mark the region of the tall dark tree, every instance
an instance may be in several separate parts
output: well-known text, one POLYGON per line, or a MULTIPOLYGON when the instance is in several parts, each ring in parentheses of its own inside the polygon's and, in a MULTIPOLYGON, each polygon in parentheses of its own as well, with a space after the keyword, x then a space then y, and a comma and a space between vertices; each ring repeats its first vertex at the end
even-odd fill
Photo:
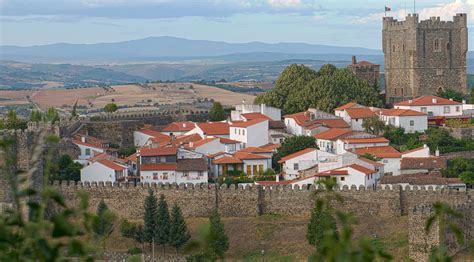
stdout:
POLYGON ((96 214, 97 215, 95 220, 94 221, 93 226, 93 230, 97 237, 100 238, 103 244, 103 248, 105 251, 105 242, 108 237, 112 232, 114 228, 114 223, 116 219, 115 213, 114 215, 108 208, 108 207, 102 199, 99 203, 96 214))
POLYGON ((143 237, 145 242, 150 243, 150 248, 152 242, 155 237, 157 229, 157 210, 158 208, 157 199, 152 190, 151 189, 147 192, 149 193, 147 197, 145 198, 144 207, 144 220, 143 237))
POLYGON ((172 209, 171 216, 171 223, 169 233, 169 244, 174 247, 176 248, 176 252, 178 252, 178 249, 184 245, 190 239, 190 235, 188 231, 187 226, 181 211, 180 207, 175 204, 172 209))
POLYGON ((207 237, 207 241, 209 252, 219 258, 223 258, 225 253, 229 247, 229 240, 225 230, 224 225, 221 221, 220 216, 217 210, 218 209, 214 209, 209 219, 210 221, 210 226, 209 233, 207 237))
POLYGON ((209 112, 209 116, 211 121, 221 121, 226 119, 226 117, 225 112, 221 103, 219 102, 214 102, 209 112))
POLYGON ((165 248, 167 243, 168 244, 169 243, 170 229, 170 219, 168 207, 167 203, 163 194, 161 194, 160 197, 157 210, 156 223, 156 225, 155 242, 163 246, 163 251, 165 254, 165 248))
POLYGON ((307 234, 306 236, 309 243, 316 248, 320 247, 325 236, 328 233, 336 235, 337 233, 337 227, 336 222, 329 211, 321 206, 315 206, 312 211, 310 221, 307 228, 307 234))

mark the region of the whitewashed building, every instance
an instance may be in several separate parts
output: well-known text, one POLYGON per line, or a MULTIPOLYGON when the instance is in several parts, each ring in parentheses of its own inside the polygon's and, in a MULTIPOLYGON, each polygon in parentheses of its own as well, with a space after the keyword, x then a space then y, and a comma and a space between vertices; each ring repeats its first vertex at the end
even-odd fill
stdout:
POLYGON ((350 126, 341 118, 323 111, 311 108, 306 111, 292 114, 284 116, 284 122, 286 127, 286 131, 291 134, 296 135, 304 135, 311 136, 318 133, 325 131, 332 128, 349 128, 350 126))
POLYGON ((190 131, 195 128, 195 123, 194 123, 190 121, 183 121, 179 122, 173 122, 169 124, 159 131, 163 134, 170 136, 179 136, 184 134, 190 131))
POLYGON ((317 169, 317 165, 321 162, 328 162, 336 160, 337 156, 333 154, 313 148, 306 148, 281 158, 278 162, 281 166, 281 172, 283 173, 286 180, 290 180, 295 179, 302 176, 300 172, 311 169, 317 169))
POLYGON ((422 96, 420 97, 403 101, 398 103, 394 105, 394 108, 399 109, 409 109, 427 114, 428 117, 439 116, 449 117, 454 116, 461 116, 463 113, 463 104, 452 100, 439 97, 435 96, 422 96))
POLYGON ((259 118, 261 119, 256 119, 248 121, 233 122, 230 127, 230 139, 242 142, 244 147, 251 146, 256 146, 256 147, 268 144, 269 143, 268 136, 268 129, 269 121, 266 119, 259 118))
POLYGON ((168 141, 172 139, 167 135, 163 134, 159 131, 157 131, 151 128, 151 126, 145 126, 145 127, 139 130, 134 131, 133 135, 134 139, 134 145, 137 147, 142 147, 151 139, 155 139, 155 141, 168 141))
POLYGON ((428 129, 428 119, 427 114, 417 111, 409 109, 383 109, 379 111, 379 116, 381 120, 385 122, 386 125, 391 125, 397 127, 403 128, 406 133, 423 132, 428 129))
POLYGON ((281 109, 273 107, 268 106, 264 104, 247 104, 243 103, 241 104, 236 106, 235 110, 231 111, 231 120, 234 121, 242 120, 251 116, 251 114, 257 113, 265 116, 269 118, 269 120, 280 121, 281 119, 281 109))
POLYGON ((126 166, 107 159, 103 159, 92 163, 88 165, 81 169, 81 182, 124 182, 127 180, 128 172, 128 167, 126 166))

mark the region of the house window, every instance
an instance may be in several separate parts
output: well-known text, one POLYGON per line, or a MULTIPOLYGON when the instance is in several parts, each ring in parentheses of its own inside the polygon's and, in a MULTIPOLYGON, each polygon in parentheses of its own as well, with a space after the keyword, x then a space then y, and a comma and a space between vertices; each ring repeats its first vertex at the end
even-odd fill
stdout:
POLYGON ((87 148, 85 150, 85 155, 91 155, 91 149, 87 148))
POLYGON ((158 180, 158 173, 153 173, 153 180, 158 180))
POLYGON ((448 106, 444 106, 444 112, 445 114, 449 114, 450 112, 450 107, 448 106))
POLYGON ((198 173, 198 177, 203 177, 204 176, 202 171, 199 171, 198 173))
POLYGON ((458 106, 456 106, 456 112, 460 112, 460 107, 458 106))
POLYGON ((427 112, 427 108, 425 107, 421 107, 421 112, 426 113, 427 112))
POLYGON ((292 169, 296 170, 299 170, 299 164, 298 163, 294 163, 294 168, 292 169))
POLYGON ((345 177, 340 177, 340 181, 345 181, 345 177))
POLYGON ((151 157, 150 159, 150 163, 156 163, 156 158, 155 157, 151 157))
POLYGON ((188 177, 189 175, 189 171, 183 171, 183 177, 188 177))
POLYGON ((259 164, 258 170, 259 168, 259 173, 263 173, 264 171, 264 166, 262 163, 260 166, 259 164))
POLYGON ((241 134, 241 130, 239 128, 238 133, 240 136, 241 134))
POLYGON ((164 172, 162 176, 163 181, 164 180, 168 180, 168 173, 166 172, 164 172))
POLYGON ((237 129, 234 129, 234 133, 237 134, 237 129))
POLYGON ((385 159, 384 158, 383 163, 388 163, 388 161, 389 160, 385 159))
POLYGON ((161 157, 160 162, 162 163, 166 163, 166 157, 161 157))
POLYGON ((242 135, 245 135, 245 129, 242 130, 242 135))
POLYGON ((410 126, 414 126, 414 120, 410 120, 410 126))
POLYGON ((252 169, 253 168, 249 165, 247 165, 247 175, 251 175, 252 169))
POLYGON ((253 174, 257 174, 258 172, 258 166, 257 165, 253 165, 253 174))

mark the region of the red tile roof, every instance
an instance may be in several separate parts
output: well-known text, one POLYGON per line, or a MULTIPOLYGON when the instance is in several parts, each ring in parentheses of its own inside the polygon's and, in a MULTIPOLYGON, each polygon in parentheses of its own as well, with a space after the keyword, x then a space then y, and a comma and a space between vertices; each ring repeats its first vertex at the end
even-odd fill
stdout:
POLYGON ((368 159, 363 157, 359 157, 359 159, 367 163, 371 164, 375 166, 383 167, 384 165, 384 164, 368 159))
POLYGON ((349 108, 345 110, 350 117, 350 118, 355 119, 361 119, 374 117, 377 115, 369 108, 364 107, 362 108, 349 108))
POLYGON ((426 115, 428 114, 417 111, 416 111, 409 109, 384 109, 386 110, 381 110, 381 114, 383 115, 390 116, 428 116, 426 115))
POLYGON ((349 144, 355 144, 374 143, 389 143, 390 141, 383 137, 371 137, 367 138, 346 138, 340 139, 343 141, 349 144))
POLYGON ((197 149, 196 148, 211 142, 219 139, 220 138, 212 137, 208 137, 210 138, 205 138, 197 141, 191 142, 188 144, 188 148, 195 149, 197 149))
POLYGON ((347 170, 342 170, 332 169, 334 170, 330 170, 322 172, 317 173, 316 176, 321 177, 327 177, 333 175, 347 175, 349 174, 347 170))
POLYGON ((273 120, 271 118, 265 115, 260 113, 255 112, 253 113, 248 113, 242 114, 240 115, 244 117, 244 118, 248 120, 259 119, 265 119, 271 121, 269 120, 273 120))
POLYGON ((272 150, 272 151, 279 148, 280 146, 281 148, 281 144, 274 144, 270 143, 268 144, 267 144, 263 146, 260 147, 260 148, 268 150, 272 150))
POLYGON ((294 119, 296 123, 300 126, 303 126, 307 128, 312 128, 323 125, 328 127, 331 128, 349 128, 349 125, 341 118, 336 118, 336 116, 333 117, 335 118, 327 119, 318 119, 310 120, 310 117, 308 111, 303 111, 305 112, 301 112, 288 115, 284 116, 286 118, 290 118, 294 119))
POLYGON ((133 154, 129 156, 126 158, 125 157, 125 161, 127 161, 136 162, 137 160, 137 153, 133 153, 133 154))
POLYGON ((74 137, 72 142, 77 145, 81 145, 98 149, 104 149, 103 144, 104 142, 99 139, 93 137, 77 135, 74 137), (82 137, 85 137, 85 142, 82 142, 82 137))
POLYGON ((374 170, 369 169, 357 164, 353 164, 348 166, 349 167, 363 173, 367 175, 370 174, 372 174, 376 171, 374 170))
POLYGON ((307 148, 302 150, 301 150, 286 156, 281 158, 278 162, 279 164, 286 162, 286 161, 294 158, 308 153, 313 152, 317 150, 316 148, 307 148))
POLYGON ((136 131, 152 137, 158 138, 169 139, 169 136, 165 135, 158 131, 146 128, 143 128, 136 131))
POLYGON ((358 104, 353 102, 348 102, 350 103, 345 104, 334 109, 336 111, 343 111, 349 108, 361 106, 359 105, 358 104))
POLYGON ((247 121, 232 122, 231 127, 247 128, 248 127, 262 122, 267 121, 268 124, 268 120, 267 119, 259 118, 260 119, 255 119, 247 121))
POLYGON ((297 124, 301 126, 305 124, 305 122, 309 120, 310 118, 306 111, 302 112, 300 112, 283 116, 286 118, 290 118, 294 119, 297 124))
POLYGON ((439 157, 407 157, 401 159, 401 169, 427 169, 429 170, 434 169, 441 169, 446 167, 446 161, 443 159, 439 157))
POLYGON ((271 149, 266 149, 259 147, 247 147, 238 151, 238 152, 253 153, 257 153, 255 154, 262 153, 273 153, 273 150, 271 149))
POLYGON ((232 156, 225 156, 220 158, 212 160, 213 165, 214 164, 242 164, 243 162, 242 160, 236 157, 232 156))
POLYGON ((196 124, 205 134, 210 135, 229 135, 229 123, 225 122, 209 122, 205 123, 198 123, 196 124))
POLYGON ((176 155, 177 151, 177 147, 161 147, 157 148, 141 148, 140 151, 140 155, 143 156, 161 156, 172 155, 176 155))
POLYGON ((168 125, 161 130, 164 132, 186 132, 191 130, 194 129, 195 125, 193 122, 189 121, 184 121, 182 122, 173 122, 168 125))
POLYGON ((354 152, 359 155, 369 154, 382 158, 399 158, 401 157, 401 153, 394 148, 390 146, 379 146, 377 147, 372 147, 358 148, 351 150, 354 152))
POLYGON ((257 154, 245 152, 235 152, 234 155, 235 157, 240 159, 243 160, 260 159, 265 159, 272 158, 269 156, 265 156, 257 154))
POLYGON ((317 122, 329 128, 348 128, 350 127, 348 123, 343 120, 342 118, 337 118, 339 119, 321 119, 317 120, 317 122))
POLYGON ((116 171, 121 171, 126 169, 126 167, 118 164, 110 160, 106 159, 103 159, 96 162, 99 163, 103 165, 116 171))
POLYGON ((398 103, 394 105, 397 106, 419 106, 438 105, 459 105, 463 104, 461 103, 447 99, 435 96, 420 96, 422 97, 418 97, 411 100, 406 100, 398 103), (437 102, 432 102, 435 101, 437 102))
POLYGON ((348 134, 352 132, 350 129, 344 128, 333 128, 328 130, 327 130, 317 134, 313 135, 313 137, 317 139, 330 140, 334 140, 344 135, 348 134))
POLYGON ((144 164, 140 165, 140 171, 160 171, 164 170, 164 171, 168 170, 173 171, 171 170, 176 170, 177 166, 177 164, 175 163, 160 163, 156 164, 144 164))
POLYGON ((242 142, 239 141, 226 138, 220 138, 220 142, 223 144, 238 144, 242 142))

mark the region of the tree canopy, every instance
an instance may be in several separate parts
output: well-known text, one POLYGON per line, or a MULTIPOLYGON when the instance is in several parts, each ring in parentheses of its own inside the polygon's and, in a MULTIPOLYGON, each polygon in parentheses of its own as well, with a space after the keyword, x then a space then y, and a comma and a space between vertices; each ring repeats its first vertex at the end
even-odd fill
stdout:
POLYGON ((118 110, 118 106, 114 103, 109 103, 105 105, 104 110, 104 111, 108 113, 112 113, 118 110))
POLYGON ((286 138, 285 140, 277 150, 273 157, 273 164, 278 170, 278 166, 277 162, 283 157, 298 151, 308 148, 318 148, 315 138, 310 136, 304 136, 300 135, 302 136, 294 136, 286 138))
POLYGON ((214 102, 209 112, 209 116, 211 121, 221 121, 226 119, 226 117, 225 112, 221 103, 219 102, 214 102))
POLYGON ((453 99, 454 101, 461 102, 464 98, 464 94, 461 92, 457 91, 453 89, 447 89, 445 90, 439 90, 436 95, 437 96, 448 99, 453 99))
POLYGON ((298 65, 294 64, 287 67, 280 75, 276 82, 273 90, 257 96, 255 103, 261 103, 280 108, 287 114, 303 111, 310 107, 317 108, 324 111, 331 112, 335 108, 349 102, 355 102, 370 106, 381 106, 382 102, 379 98, 378 90, 369 84, 364 80, 360 79, 347 69, 339 69, 334 66, 329 64, 325 65, 317 72, 303 65, 298 65))

